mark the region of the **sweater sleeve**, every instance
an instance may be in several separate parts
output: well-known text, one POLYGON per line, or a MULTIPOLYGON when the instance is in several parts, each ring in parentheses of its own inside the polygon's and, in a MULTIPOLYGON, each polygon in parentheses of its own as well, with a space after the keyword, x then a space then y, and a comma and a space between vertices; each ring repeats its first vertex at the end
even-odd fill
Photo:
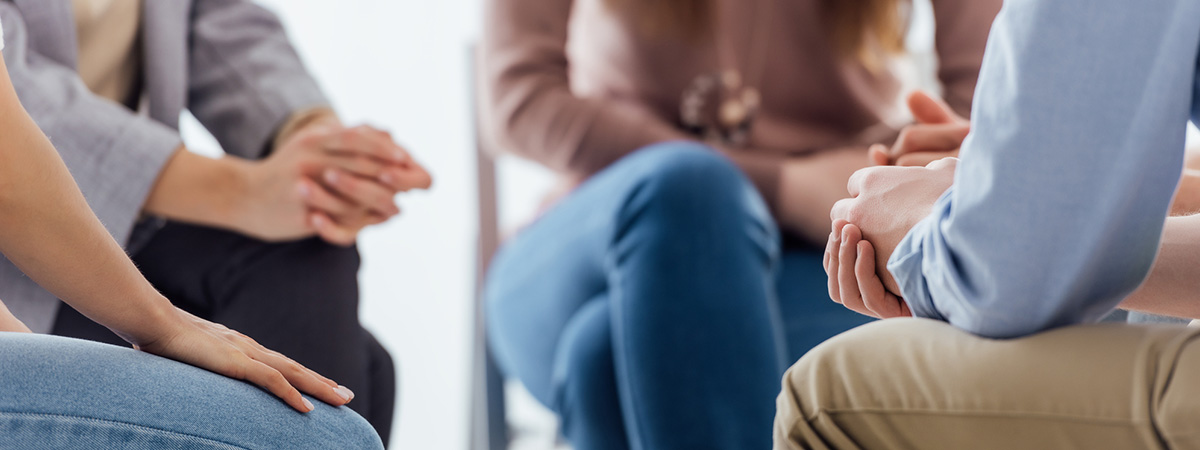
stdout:
POLYGON ((943 97, 954 110, 965 117, 969 117, 976 84, 981 66, 990 28, 1002 5, 1002 0, 932 0, 936 25, 935 46, 939 62, 937 76, 943 87, 943 97))
POLYGON ((570 91, 566 47, 572 0, 488 0, 479 66, 481 130, 489 147, 495 150, 511 152, 539 163, 557 172, 580 178, 587 177, 634 150, 656 142, 689 138, 683 133, 638 105, 606 99, 577 97, 570 91))

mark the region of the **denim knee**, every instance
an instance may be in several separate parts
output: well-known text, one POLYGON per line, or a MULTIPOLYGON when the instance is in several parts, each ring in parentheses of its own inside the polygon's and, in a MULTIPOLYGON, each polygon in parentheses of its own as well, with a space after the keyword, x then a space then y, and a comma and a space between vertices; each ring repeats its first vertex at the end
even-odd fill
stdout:
POLYGON ((652 145, 638 151, 617 163, 638 173, 639 186, 632 191, 618 220, 626 223, 618 227, 618 232, 633 219, 651 218, 660 226, 666 237, 678 235, 680 231, 707 226, 718 227, 732 223, 751 223, 771 241, 778 241, 778 232, 765 202, 743 172, 730 160, 706 145, 694 142, 678 141, 652 145))
POLYGON ((380 438, 373 427, 363 418, 346 407, 333 408, 314 399, 311 401, 317 409, 309 414, 309 421, 301 426, 296 426, 287 433, 295 443, 318 443, 326 448, 351 449, 382 449, 380 438))

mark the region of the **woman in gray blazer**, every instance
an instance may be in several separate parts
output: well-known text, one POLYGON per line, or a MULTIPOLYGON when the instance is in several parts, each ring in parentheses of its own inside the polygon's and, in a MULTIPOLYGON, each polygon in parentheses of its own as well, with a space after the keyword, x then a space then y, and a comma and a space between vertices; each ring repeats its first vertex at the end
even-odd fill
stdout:
MULTIPOLYGON (((96 215, 154 286, 186 311, 236 329, 318 371, 340 380, 360 395, 353 407, 377 427, 386 442, 392 418, 395 377, 390 356, 358 322, 358 252, 352 245, 358 230, 398 214, 393 198, 398 191, 429 186, 429 175, 384 132, 367 127, 344 128, 292 47, 277 17, 250 0, 0 0, 0 15, 9 45, 5 58, 16 92, 38 126, 51 138, 96 215), (227 156, 211 159, 186 150, 178 133, 179 117, 186 110, 196 117, 220 143, 227 156)), ((69 308, 61 308, 57 297, 36 285, 10 263, 0 260, 0 296, 32 330, 122 345, 124 340, 69 308)))

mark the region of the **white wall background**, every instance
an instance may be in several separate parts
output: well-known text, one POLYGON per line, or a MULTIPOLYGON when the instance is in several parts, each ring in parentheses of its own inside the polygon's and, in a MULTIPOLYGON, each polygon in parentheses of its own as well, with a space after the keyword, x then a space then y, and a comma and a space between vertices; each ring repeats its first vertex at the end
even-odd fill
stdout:
POLYGON ((403 217, 366 232, 360 241, 364 262, 361 278, 363 321, 393 353, 400 375, 399 403, 392 447, 402 449, 465 449, 467 443, 471 309, 473 295, 475 226, 474 139, 472 126, 468 51, 477 34, 480 6, 477 0, 418 1, 414 0, 265 0, 281 14, 299 50, 348 123, 367 122, 389 130, 435 174, 435 187, 428 193, 402 196, 403 217))
MULTIPOLYGON (((388 347, 397 363, 400 381, 396 428, 392 437, 393 449, 467 449, 470 340, 476 237, 474 139, 472 131, 468 49, 479 32, 480 0, 353 0, 262 0, 263 4, 280 13, 299 51, 347 123, 368 123, 391 131, 436 177, 431 192, 400 196, 403 216, 365 232, 359 242, 365 264, 361 273, 363 323, 388 347)), ((218 147, 195 123, 185 123, 185 134, 192 147, 209 154, 218 147)))

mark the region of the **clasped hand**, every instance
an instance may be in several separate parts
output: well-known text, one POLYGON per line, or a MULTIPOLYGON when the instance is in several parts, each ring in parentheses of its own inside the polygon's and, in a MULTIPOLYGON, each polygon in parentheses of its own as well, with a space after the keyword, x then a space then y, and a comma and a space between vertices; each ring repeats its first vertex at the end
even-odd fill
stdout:
POLYGON ((909 97, 909 104, 917 123, 905 129, 891 150, 881 144, 871 147, 870 156, 876 166, 860 170, 851 177, 847 187, 850 198, 837 202, 831 211, 833 230, 829 237, 824 258, 824 266, 829 279, 829 293, 833 300, 856 312, 878 318, 913 316, 900 294, 899 286, 886 268, 887 261, 906 234, 921 220, 928 216, 934 203, 952 185, 957 161, 958 150, 969 131, 969 122, 955 114, 947 105, 919 91, 909 97))
POLYGON ((366 126, 347 128, 327 123, 313 125, 300 130, 282 142, 269 157, 251 166, 248 191, 254 198, 246 203, 249 210, 243 212, 243 232, 262 239, 277 241, 297 239, 316 235, 332 244, 351 245, 364 227, 383 223, 401 212, 395 201, 395 194, 414 189, 428 189, 432 182, 430 174, 385 132, 366 126))

